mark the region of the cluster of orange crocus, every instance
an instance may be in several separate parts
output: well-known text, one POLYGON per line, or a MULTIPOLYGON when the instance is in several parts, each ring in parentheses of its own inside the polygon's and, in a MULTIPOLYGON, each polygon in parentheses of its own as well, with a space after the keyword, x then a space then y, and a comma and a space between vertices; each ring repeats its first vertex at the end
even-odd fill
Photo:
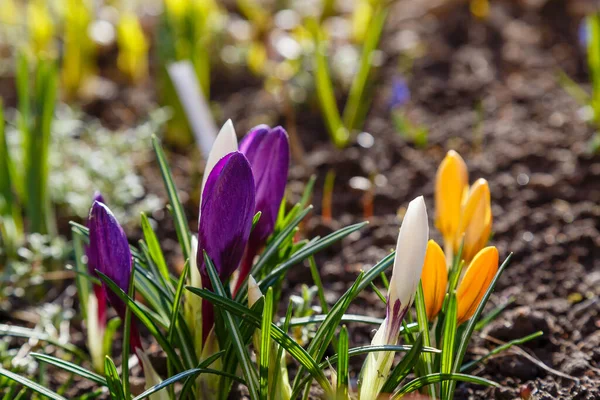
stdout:
POLYGON ((433 321, 441 309, 448 287, 448 273, 455 255, 459 253, 467 268, 456 289, 458 305, 458 325, 471 318, 488 288, 498 269, 499 254, 495 246, 485 247, 491 233, 492 217, 489 185, 485 179, 479 178, 469 188, 467 167, 461 156, 457 152, 450 150, 438 168, 436 179, 435 196, 436 215, 435 224, 444 238, 444 250, 433 240, 429 240, 422 275, 422 282, 427 315, 429 320, 433 321))

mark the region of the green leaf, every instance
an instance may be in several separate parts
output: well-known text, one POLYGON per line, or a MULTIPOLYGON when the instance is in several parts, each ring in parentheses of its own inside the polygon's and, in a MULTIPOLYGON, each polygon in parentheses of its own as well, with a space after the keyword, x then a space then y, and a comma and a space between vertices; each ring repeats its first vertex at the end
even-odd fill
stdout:
POLYGON ((90 283, 86 277, 88 273, 88 268, 83 262, 83 257, 85 253, 83 241, 80 233, 74 228, 72 227, 73 245, 75 256, 75 269, 78 273, 76 274, 75 279, 80 305, 80 311, 82 314, 84 319, 87 319, 87 307, 90 290, 90 283))
POLYGON ((34 339, 52 344, 73 354, 82 359, 86 359, 89 357, 78 348, 70 343, 66 343, 45 333, 22 327, 0 324, 0 336, 6 335, 7 336, 18 337, 30 339, 34 339))
POLYGON ((334 243, 341 240, 347 236, 368 224, 368 222, 363 222, 348 226, 332 233, 312 244, 308 244, 291 256, 289 259, 282 263, 272 271, 263 279, 259 283, 260 288, 264 291, 275 283, 288 269, 312 255, 330 246, 334 243))
POLYGON ((316 180, 316 175, 314 174, 312 175, 311 175, 305 187, 303 194, 299 203, 300 207, 302 208, 306 207, 312 195, 312 194, 316 180))
POLYGON ((0 376, 4 376, 9 379, 18 383, 28 388, 41 395, 53 400, 66 400, 65 398, 54 392, 26 378, 16 374, 3 368, 0 368, 0 376))
MULTIPOLYGON (((132 400, 140 400, 146 398, 155 393, 185 378, 193 378, 203 373, 207 373, 212 374, 219 376, 225 376, 242 384, 246 385, 246 382, 235 375, 222 372, 217 370, 205 368, 196 368, 187 370, 175 375, 148 389, 138 396, 132 400)), ((184 398, 182 394, 179 398, 184 398)))
MULTIPOLYGON (((330 391, 331 388, 322 370, 311 356, 292 338, 283 331, 276 325, 272 324, 271 329, 271 337, 278 343, 312 375, 323 388, 330 391)), ((256 315, 253 311, 244 306, 229 299, 218 295, 205 289, 200 289, 192 287, 186 287, 186 289, 214 304, 216 307, 224 309, 251 323, 255 328, 259 328, 261 324, 261 320, 260 315, 256 315)))
POLYGON ((323 314, 327 314, 329 309, 328 305, 326 301, 324 291, 324 287, 322 282, 320 276, 315 260, 312 255, 309 259, 309 265, 312 278, 317 288, 317 292, 323 314))
POLYGON ((392 393, 398 386, 401 382, 410 372, 418 361, 421 354, 430 354, 427 352, 423 352, 424 336, 421 332, 417 337, 411 349, 393 369, 381 390, 382 393, 392 393))
POLYGON ((373 56, 378 46, 388 13, 387 6, 378 5, 375 13, 371 19, 364 42, 358 71, 353 79, 347 102, 343 114, 343 122, 347 129, 351 131, 360 128, 369 106, 371 99, 365 93, 371 70, 373 66, 373 56))
POLYGON ((143 212, 141 215, 141 224, 144 237, 146 243, 148 247, 149 252, 152 259, 158 268, 164 280, 167 282, 169 281, 169 273, 167 265, 162 251, 160 247, 159 242, 153 229, 146 215, 143 212))
POLYGON ((155 338, 163 350, 172 361, 177 371, 182 371, 183 369, 180 356, 176 352, 154 322, 140 306, 134 301, 117 285, 108 277, 99 271, 97 273, 102 281, 129 307, 140 323, 142 323, 155 338))
POLYGON ((539 337, 543 335, 543 331, 538 331, 536 332, 521 338, 515 339, 497 347, 483 356, 466 364, 462 365, 460 371, 462 372, 466 372, 468 371, 478 364, 484 361, 490 357, 506 350, 516 345, 520 345, 539 337))
MULTIPOLYGON (((417 321, 419 326, 419 330, 421 334, 420 337, 424 346, 430 346, 431 343, 430 338, 428 317, 427 316, 422 282, 420 280, 415 299, 415 306, 417 314, 417 321)), ((426 374, 433 374, 434 370, 434 361, 432 355, 428 353, 423 353, 420 358, 422 363, 424 366, 426 374)), ((438 399, 435 386, 429 386, 429 395, 432 400, 438 399)), ((385 394, 393 391, 397 387, 398 381, 394 387, 386 387, 387 391, 384 391, 385 394)))
POLYGON ((105 361, 105 373, 106 377, 107 385, 109 389, 110 396, 112 400, 122 400, 126 399, 123 387, 115 365, 111 358, 108 356, 106 356, 105 361))
POLYGON ((189 259, 191 252, 191 240, 186 217, 169 167, 167 162, 166 157, 157 137, 153 135, 152 141, 159 165, 172 210, 175 221, 175 226, 179 242, 182 249, 183 259, 189 259))
POLYGON ((64 370, 75 374, 99 385, 103 386, 107 386, 107 382, 105 378, 95 373, 73 363, 51 356, 43 354, 37 353, 29 353, 33 358, 39 361, 55 366, 64 370))
MULTIPOLYGON (((446 305, 442 342, 442 352, 440 370, 441 374, 448 374, 452 372, 454 357, 455 342, 457 327, 457 299, 456 294, 454 291, 448 294, 448 301, 446 305)), ((452 400, 452 395, 450 392, 450 382, 447 380, 443 380, 441 386, 441 395, 443 399, 452 400)))
POLYGON ((348 331, 345 325, 341 329, 338 342, 338 357, 337 380, 337 389, 336 394, 337 400, 348 400, 348 383, 349 379, 348 372, 349 368, 348 367, 349 359, 348 350, 349 346, 348 341, 348 331))
POLYGON ((268 400, 269 390, 269 371, 271 344, 271 330, 273 311, 273 288, 269 288, 266 294, 261 326, 260 371, 260 400, 268 400))
MULTIPOLYGON (((452 371, 455 372, 459 371, 465 355, 473 332, 477 322, 483 311, 500 277, 509 264, 514 253, 510 253, 498 270, 494 278, 490 284, 474 314, 470 320, 469 320, 460 340, 453 366, 452 371)), ((452 381, 448 392, 451 399, 453 395, 456 384, 452 381)))
MULTIPOLYGON (((206 359, 199 363, 196 369, 205 369, 209 367, 212 363, 225 354, 225 350, 221 350, 214 354, 206 358, 206 359)), ((180 395, 180 399, 184 399, 188 396, 192 394, 192 389, 194 381, 193 376, 189 376, 184 383, 180 395)))
POLYGON ((405 394, 413 392, 429 384, 447 381, 454 381, 452 382, 460 381, 487 386, 499 387, 500 385, 492 381, 482 378, 470 375, 453 373, 455 374, 437 374, 428 375, 414 379, 393 395, 390 400, 397 400, 404 396, 405 394))
MULTIPOLYGON (((215 310, 221 314, 235 349, 250 394, 250 398, 255 399, 259 398, 259 386, 257 374, 251 360, 244 340, 243 340, 237 325, 237 321, 233 317, 233 315, 227 310, 218 308, 215 310)), ((212 262, 204 251, 204 258, 208 273, 213 287, 218 295, 225 298, 227 295, 223 287, 217 272, 212 262)))
POLYGON ((333 142, 337 147, 342 148, 347 145, 350 137, 348 130, 344 127, 337 104, 333 85, 327 64, 327 48, 325 40, 323 39, 324 35, 321 28, 316 21, 310 21, 312 22, 310 27, 313 35, 315 48, 314 55, 315 89, 317 93, 322 114, 323 114, 328 131, 333 142))
MULTIPOLYGON (((349 314, 344 314, 340 322, 345 323, 353 323, 351 322, 363 323, 371 325, 379 326, 383 323, 383 319, 374 317, 359 315, 349 314)), ((299 317, 290 319, 290 326, 301 326, 313 324, 322 323, 326 319, 327 315, 322 315, 313 315, 305 317, 299 317)), ((414 324, 415 329, 417 324, 414 324)))

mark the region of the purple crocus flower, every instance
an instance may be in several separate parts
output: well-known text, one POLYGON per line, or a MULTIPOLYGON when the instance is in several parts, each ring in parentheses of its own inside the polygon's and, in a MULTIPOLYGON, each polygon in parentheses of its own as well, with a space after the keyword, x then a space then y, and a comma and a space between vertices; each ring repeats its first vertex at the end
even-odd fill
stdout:
MULTIPOLYGON (((238 267, 243 255, 251 230, 255 206, 255 184, 250 164, 244 155, 239 152, 233 152, 220 159, 210 173, 203 191, 198 233, 198 240, 197 263, 204 288, 213 289, 210 281, 204 260, 205 251, 214 264, 222 281, 226 281, 238 267)), ((203 341, 204 343, 214 323, 214 311, 211 303, 203 300, 202 305, 202 330, 203 341)))
MULTIPOLYGON (((132 257, 126 235, 110 209, 103 202, 95 201, 89 213, 88 221, 90 245, 88 250, 91 255, 91 265, 115 282, 123 291, 128 292, 131 277, 132 265, 132 257)), ((125 319, 126 304, 103 283, 104 292, 109 302, 117 312, 121 320, 125 319)), ((136 323, 132 320, 130 343, 134 352, 136 348, 142 348, 139 334, 136 323)))
POLYGON ((248 248, 241 267, 236 289, 236 292, 250 271, 253 259, 266 240, 273 231, 284 194, 287 181, 290 158, 290 150, 287 132, 280 126, 271 129, 268 125, 258 125, 249 132, 240 144, 240 151, 246 156, 250 163, 256 187, 256 204, 254 212, 261 212, 260 218, 250 236, 248 248))
POLYGON ((587 18, 583 18, 580 23, 578 30, 578 40, 579 44, 583 49, 587 49, 591 33, 591 31, 588 20, 587 18))
POLYGON ((391 94, 389 102, 389 106, 391 110, 401 107, 407 103, 410 99, 410 91, 405 80, 401 77, 395 77, 392 82, 391 94))
MULTIPOLYGON (((105 328, 107 319, 106 314, 106 295, 101 285, 93 284, 93 288, 94 294, 97 300, 97 315, 98 323, 101 328, 105 328)), ((88 271, 91 276, 96 276, 96 272, 98 263, 96 254, 94 250, 91 246, 86 246, 86 250, 88 271)), ((94 193, 93 202, 105 203, 103 196, 98 191, 94 193)), ((90 228, 90 224, 88 220, 88 228, 90 228)))

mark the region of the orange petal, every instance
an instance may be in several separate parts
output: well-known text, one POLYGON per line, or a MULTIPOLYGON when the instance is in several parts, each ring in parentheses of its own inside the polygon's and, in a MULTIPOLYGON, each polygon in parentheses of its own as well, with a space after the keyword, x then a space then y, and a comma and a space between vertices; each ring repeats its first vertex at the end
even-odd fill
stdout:
POLYGON ((454 249, 457 253, 464 238, 464 244, 462 258, 468 262, 484 247, 488 240, 491 232, 492 224, 492 218, 490 192, 488 182, 484 179, 480 178, 471 186, 461 212, 459 226, 454 244, 454 249))
POLYGON ((442 306, 446 292, 448 279, 446 262, 444 253, 440 246, 433 240, 429 240, 428 244, 421 278, 423 288, 426 311, 429 320, 432 321, 438 314, 442 306))
POLYGON ((435 201, 436 213, 435 224, 437 228, 442 234, 446 241, 452 241, 456 233, 459 226, 461 206, 465 191, 468 189, 468 172, 466 164, 460 155, 455 150, 450 150, 438 168, 436 176, 435 191, 435 201))
POLYGON ((472 317, 498 270, 499 256, 498 251, 494 245, 483 249, 478 253, 471 262, 457 290, 458 310, 457 317, 459 325, 472 317))

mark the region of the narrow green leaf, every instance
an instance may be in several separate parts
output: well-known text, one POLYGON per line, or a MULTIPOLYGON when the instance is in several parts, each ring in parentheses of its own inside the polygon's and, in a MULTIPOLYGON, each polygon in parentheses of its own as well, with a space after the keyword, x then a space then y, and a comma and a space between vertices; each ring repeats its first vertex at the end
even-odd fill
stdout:
POLYGON ((369 25, 363 46, 362 53, 359 64, 359 68, 353 80, 343 115, 343 122, 348 130, 352 131, 361 127, 362 121, 370 103, 370 97, 365 94, 371 70, 373 66, 373 56, 378 47, 381 36, 388 13, 387 6, 378 5, 369 25))
POLYGON ((26 378, 16 374, 3 368, 0 368, 0 375, 5 377, 22 385, 28 388, 41 395, 53 400, 66 400, 65 398, 54 392, 26 378))
POLYGON ((179 310, 181 303, 181 299, 189 271, 190 265, 188 259, 185 264, 178 283, 174 301, 172 305, 171 315, 171 319, 167 336, 170 343, 174 343, 173 342, 174 335, 177 328, 177 321, 180 314, 179 310))
POLYGON ((337 400, 348 400, 348 386, 349 378, 348 374, 349 366, 349 359, 348 352, 349 346, 348 331, 345 325, 341 329, 338 342, 338 357, 337 380, 337 390, 336 392, 337 400))
MULTIPOLYGON (((415 304, 417 315, 417 320, 422 341, 424 346, 430 346, 431 342, 430 340, 429 321, 427 315, 422 282, 420 280, 415 299, 415 304)), ((427 375, 433 374, 434 370, 434 361, 432 355, 428 353, 423 353, 420 358, 427 375)), ((432 400, 437 399, 436 387, 432 384, 429 388, 429 395, 432 400)), ((390 388, 388 387, 388 393, 393 391, 396 387, 390 388)))
MULTIPOLYGON (((500 277, 504 271, 509 265, 513 255, 511 252, 502 264, 484 295, 472 318, 469 320, 460 340, 453 366, 452 371, 455 372, 459 371, 465 355, 473 332, 477 322, 483 311, 500 277)), ((456 383, 451 382, 448 392, 450 397, 453 396, 456 383)))
POLYGON ((51 336, 45 333, 22 327, 0 324, 0 336, 6 335, 7 336, 18 337, 30 339, 34 339, 46 342, 65 350, 75 355, 81 359, 86 359, 89 357, 77 347, 69 343, 65 343, 57 338, 51 336))
POLYGON ((492 386, 499 387, 500 385, 490 380, 470 375, 460 374, 456 373, 452 374, 436 374, 428 375, 414 379, 403 387, 392 396, 390 400, 396 400, 402 398, 405 394, 413 392, 429 384, 447 381, 454 381, 452 382, 460 381, 487 386, 492 386))
MULTIPOLYGON (((132 400, 140 400, 146 398, 155 393, 185 378, 193 378, 203 373, 207 373, 219 376, 225 376, 233 380, 242 384, 246 385, 245 381, 237 376, 232 374, 228 374, 221 371, 216 370, 207 368, 196 368, 187 370, 175 375, 148 389, 138 396, 137 396, 132 400)), ((179 397, 184 398, 183 395, 179 397)))
POLYGON ((269 288, 265 296, 265 301, 262 319, 261 328, 260 369, 260 400, 268 400, 269 388, 269 373, 271 342, 271 330, 273 311, 273 288, 269 288))
POLYGON ((309 179, 309 180, 306 185, 300 201, 299 204, 301 209, 307 206, 312 195, 312 194, 316 180, 316 176, 314 173, 309 179))
MULTIPOLYGON (((220 308, 216 309, 222 316, 235 349, 250 394, 250 398, 255 399, 259 398, 259 394, 260 390, 256 371, 253 365, 245 343, 242 338, 236 321, 230 312, 220 308)), ((213 287, 218 295, 225 298, 227 295, 223 287, 217 272, 212 262, 206 253, 204 253, 205 264, 213 287)))
POLYGON ((107 382, 105 378, 76 364, 51 356, 44 354, 34 352, 29 354, 34 358, 39 361, 55 366, 59 368, 77 375, 97 384, 103 386, 107 386, 107 382))
MULTIPOLYGON (((442 353, 440 369, 441 374, 448 374, 452 372, 454 357, 455 342, 457 326, 457 300, 455 291, 448 294, 448 301, 446 305, 442 342, 442 353)), ((443 380, 441 386, 441 393, 442 399, 451 400, 450 386, 448 380, 443 380)))
MULTIPOLYGON (((126 304, 123 336, 122 357, 122 384, 125 400, 130 398, 129 369, 129 360, 130 348, 131 330, 132 320, 131 313, 131 309, 127 303, 126 304)), ((135 298, 135 269, 132 269, 131 274, 128 291, 129 298, 135 298)))
POLYGON ((111 358, 108 356, 106 356, 105 361, 105 373, 106 377, 107 385, 109 389, 110 396, 112 400, 122 400, 126 399, 123 387, 115 365, 111 358))
POLYGON ((157 137, 153 135, 152 141, 159 165, 165 186, 173 212, 178 239, 182 249, 183 258, 188 259, 191 253, 191 243, 190 234, 187 221, 172 175, 171 171, 166 160, 166 157, 157 137))
POLYGON ((536 332, 521 338, 515 339, 497 347, 483 356, 479 358, 461 366, 460 372, 466 372, 468 371, 478 364, 486 360, 490 357, 494 355, 498 354, 516 345, 520 345, 539 337, 543 335, 543 331, 538 331, 536 332))
POLYGON ((74 228, 72 228, 73 244, 75 259, 75 269, 78 273, 76 274, 75 279, 80 305, 80 311, 82 314, 84 319, 87 319, 87 307, 90 290, 90 283, 85 275, 88 274, 88 268, 83 262, 83 257, 85 253, 83 241, 79 232, 74 228))
POLYGON ((181 358, 175 351, 163 334, 161 332, 152 319, 147 315, 145 311, 108 277, 99 271, 97 271, 100 278, 108 287, 111 290, 129 307, 140 323, 142 323, 155 338, 167 355, 167 357, 172 359, 173 364, 178 372, 183 371, 183 367, 181 362, 181 358))
MULTIPOLYGON (((340 322, 345 323, 350 323, 352 322, 369 324, 370 325, 380 326, 384 319, 373 317, 360 315, 348 314, 344 314, 340 322)), ((290 326, 300 326, 321 323, 326 319, 327 315, 313 315, 305 317, 300 317, 290 319, 290 326)), ((280 323, 282 322, 280 319, 280 323)))
POLYGON ((324 34, 317 23, 313 20, 312 27, 315 48, 314 55, 315 87, 323 116, 331 138, 333 142, 337 147, 342 148, 347 145, 350 136, 348 130, 344 127, 337 104, 333 85, 327 64, 327 52, 326 43, 323 38, 324 34))
MULTIPOLYGON (((212 363, 225 354, 225 350, 222 350, 208 357, 204 360, 199 363, 196 369, 205 369, 209 367, 212 363)), ((184 383, 180 395, 180 399, 184 399, 188 396, 192 394, 193 390, 192 391, 194 381, 193 376, 189 376, 184 383)))
POLYGON ((148 247, 150 255, 152 259, 158 268, 164 280, 168 282, 169 280, 169 273, 167 265, 162 251, 158 240, 154 231, 146 215, 143 212, 141 215, 141 224, 144 237, 146 243, 148 247))
POLYGON ((418 361, 421 354, 431 354, 427 352, 423 352, 424 336, 421 332, 417 337, 411 349, 393 369, 390 374, 381 391, 383 393, 391 393, 398 387, 401 382, 410 372, 418 361))
POLYGON ((311 273, 312 278, 317 288, 317 292, 321 307, 323 314, 327 314, 329 309, 328 305, 326 301, 324 291, 324 287, 322 282, 320 276, 315 260, 312 255, 309 259, 309 265, 311 273))

